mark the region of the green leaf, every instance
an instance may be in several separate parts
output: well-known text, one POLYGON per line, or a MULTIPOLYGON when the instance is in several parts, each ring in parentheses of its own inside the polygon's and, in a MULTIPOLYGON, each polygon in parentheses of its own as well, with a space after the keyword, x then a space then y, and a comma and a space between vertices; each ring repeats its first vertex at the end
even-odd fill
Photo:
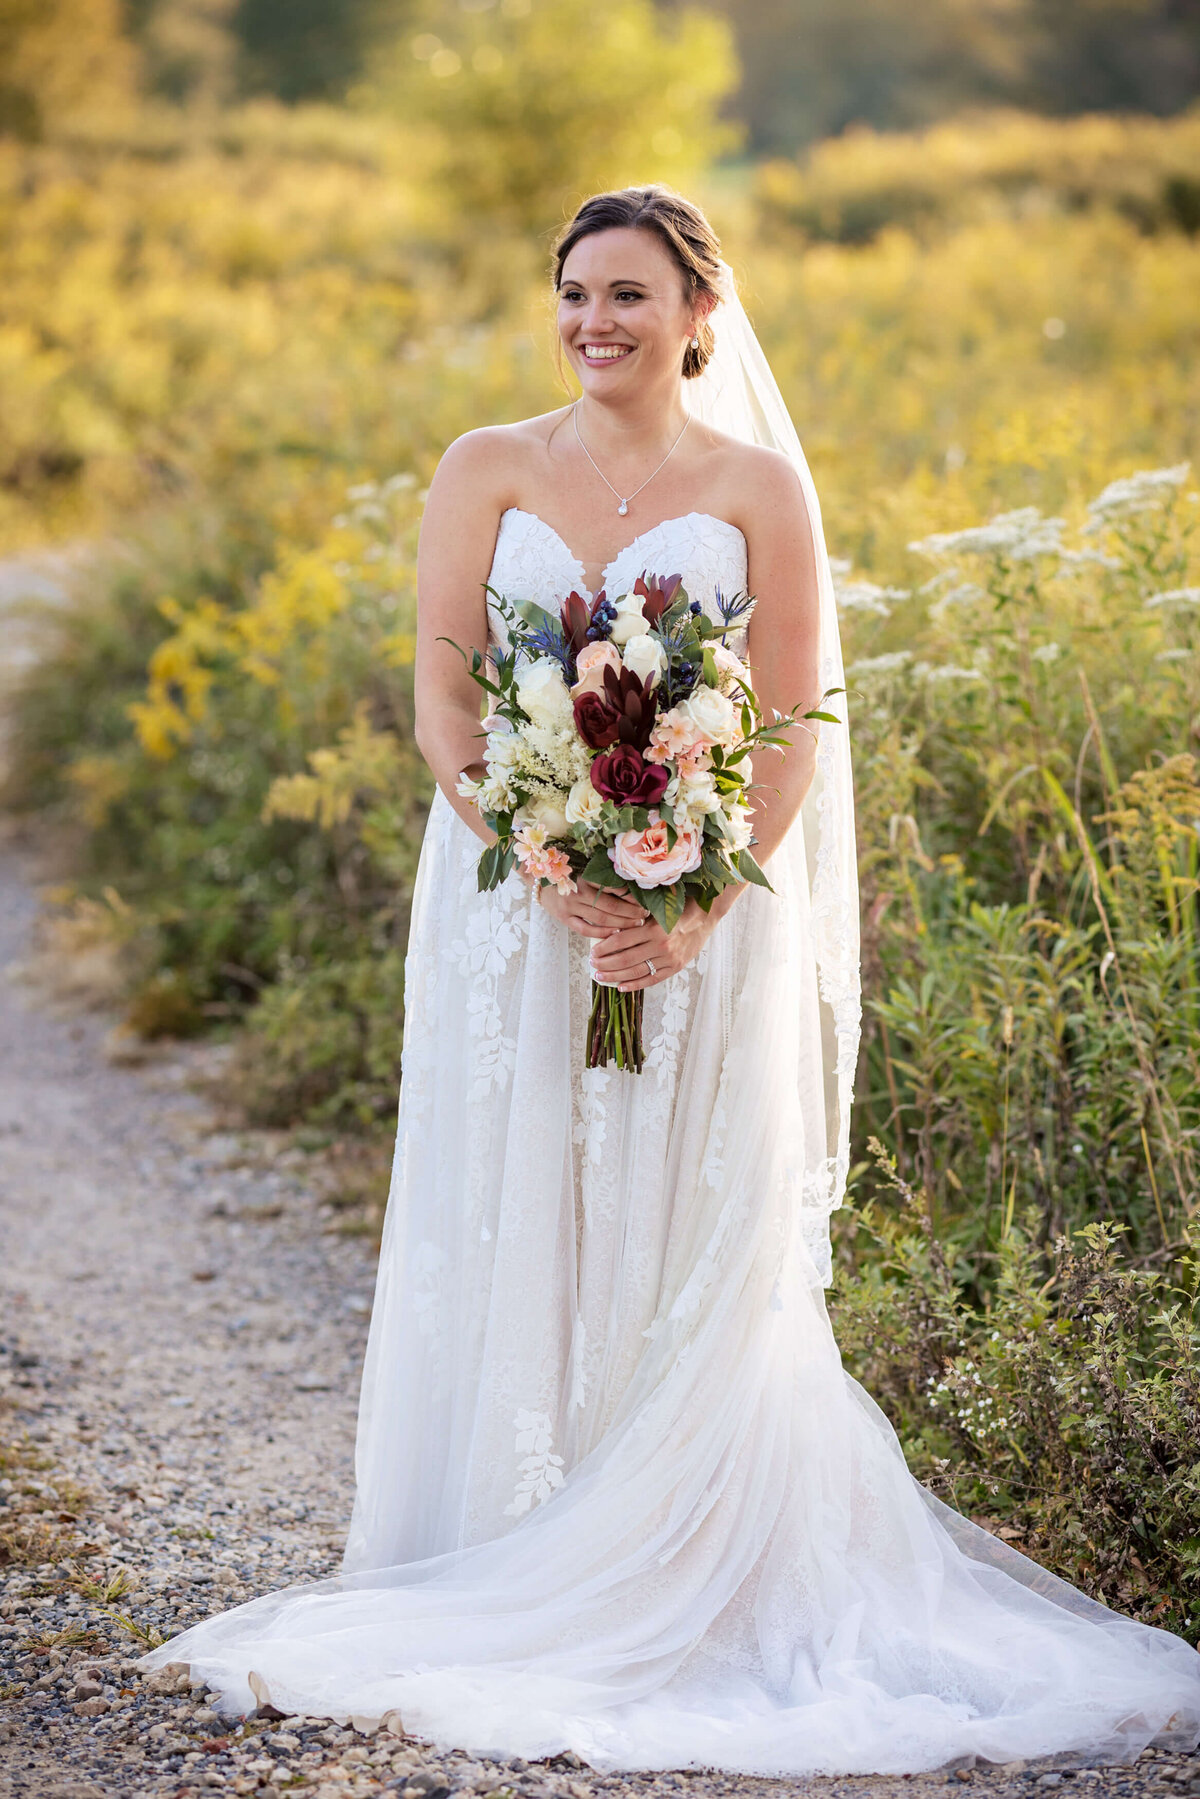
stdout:
POLYGON ((706 644, 703 650, 702 666, 703 670, 703 680, 707 686, 714 688, 718 685, 718 676, 714 653, 711 647, 706 644))
POLYGON ((682 883, 678 882, 660 890, 665 896, 666 929, 669 933, 679 921, 685 908, 687 896, 682 883))
POLYGON ((515 612, 536 631, 547 627, 561 631, 562 625, 560 618, 531 600, 526 599, 512 602, 515 612))
POLYGON ((624 879, 617 874, 606 848, 601 847, 595 851, 582 870, 581 878, 601 887, 615 887, 624 885, 624 879))
POLYGON ((663 887, 653 887, 639 890, 640 902, 665 932, 671 928, 667 920, 667 903, 663 887))
POLYGON ((764 887, 769 891, 774 891, 765 875, 748 849, 744 849, 734 855, 739 874, 750 883, 764 887))
POLYGON ((478 891, 482 892, 491 890, 497 886, 502 878, 501 868, 502 854, 499 842, 487 846, 479 858, 477 877, 478 891))

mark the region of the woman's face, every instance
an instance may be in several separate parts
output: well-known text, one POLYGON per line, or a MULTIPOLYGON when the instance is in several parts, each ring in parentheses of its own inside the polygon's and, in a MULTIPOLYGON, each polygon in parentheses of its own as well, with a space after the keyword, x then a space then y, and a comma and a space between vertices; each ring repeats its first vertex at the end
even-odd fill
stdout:
POLYGON ((564 264, 558 299, 557 322, 563 348, 586 394, 605 400, 679 377, 685 351, 701 312, 684 299, 684 281, 677 263, 654 231, 629 228, 612 228, 585 236, 571 249, 564 264))

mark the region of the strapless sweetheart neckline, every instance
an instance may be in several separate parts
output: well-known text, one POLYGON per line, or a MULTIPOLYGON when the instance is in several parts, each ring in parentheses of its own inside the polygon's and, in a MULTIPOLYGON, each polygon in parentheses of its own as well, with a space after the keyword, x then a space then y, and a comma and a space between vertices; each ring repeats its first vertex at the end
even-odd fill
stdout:
MULTIPOLYGON (((608 562, 602 571, 602 587, 606 587, 611 573, 628 552, 647 539, 670 526, 694 519, 707 521, 734 533, 748 547, 745 535, 738 527, 716 515, 702 511, 693 511, 662 520, 637 535, 608 562)), ((584 581, 585 565, 558 531, 538 514, 520 507, 508 507, 501 515, 501 522, 511 514, 531 519, 554 539, 579 572, 579 591, 590 600, 596 596, 584 581)), ((666 569, 654 572, 664 574, 676 572, 666 569)))

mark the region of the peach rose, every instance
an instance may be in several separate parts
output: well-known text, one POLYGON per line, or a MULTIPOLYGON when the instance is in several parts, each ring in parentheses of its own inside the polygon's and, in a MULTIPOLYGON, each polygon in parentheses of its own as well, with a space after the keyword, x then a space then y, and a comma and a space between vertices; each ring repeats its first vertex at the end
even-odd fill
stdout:
POLYGON ((691 826, 678 829, 674 846, 668 846, 667 827, 656 808, 649 813, 650 823, 641 831, 631 830, 619 833, 610 847, 609 854, 617 874, 643 888, 668 885, 700 866, 702 851, 701 830, 691 826))
POLYGON ((603 674, 605 667, 610 666, 619 671, 622 665, 621 655, 613 645, 605 640, 586 644, 579 652, 576 661, 578 679, 570 690, 573 699, 586 692, 603 693, 603 674))

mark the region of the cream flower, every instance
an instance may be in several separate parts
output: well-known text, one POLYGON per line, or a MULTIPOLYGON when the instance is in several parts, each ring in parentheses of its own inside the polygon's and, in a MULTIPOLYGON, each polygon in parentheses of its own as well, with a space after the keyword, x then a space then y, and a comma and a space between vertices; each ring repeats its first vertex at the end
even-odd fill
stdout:
POLYGON ((657 679, 665 665, 666 659, 662 645, 653 637, 646 633, 629 638, 624 645, 623 658, 624 665, 644 681, 652 677, 657 679))
POLYGON ((735 709, 729 698, 714 688, 699 684, 682 705, 702 736, 712 743, 730 743, 735 735, 736 719, 735 709))
POLYGON ((486 760, 490 771, 496 774, 515 769, 521 763, 523 746, 520 738, 517 734, 509 732, 489 734, 486 749, 486 760))
POLYGON ((751 808, 735 804, 729 811, 729 832, 728 839, 731 849, 738 851, 749 847, 753 829, 753 813, 751 808))
POLYGON ((647 634, 648 622, 643 614, 641 601, 636 595, 626 594, 616 602, 616 615, 610 630, 610 642, 621 648, 633 637, 647 634))
POLYGON ((588 777, 584 777, 573 784, 568 795, 564 809, 567 823, 590 823, 598 820, 605 802, 588 777))
POLYGON ((540 827, 549 838, 565 836, 569 824, 566 812, 567 796, 563 795, 536 795, 528 801, 525 810, 534 827, 540 827))
POLYGON ((574 719, 571 697, 558 664, 547 657, 528 664, 517 676, 517 695, 520 706, 534 724, 551 728, 568 724, 574 719))
POLYGON ((750 672, 746 663, 724 644, 718 643, 711 648, 718 678, 718 685, 722 692, 731 694, 734 698, 735 704, 740 696, 740 690, 733 686, 735 679, 740 679, 750 685, 750 672))
POLYGON ((677 810, 683 806, 691 817, 698 817, 720 810, 722 802, 710 772, 680 773, 674 802, 677 810))

